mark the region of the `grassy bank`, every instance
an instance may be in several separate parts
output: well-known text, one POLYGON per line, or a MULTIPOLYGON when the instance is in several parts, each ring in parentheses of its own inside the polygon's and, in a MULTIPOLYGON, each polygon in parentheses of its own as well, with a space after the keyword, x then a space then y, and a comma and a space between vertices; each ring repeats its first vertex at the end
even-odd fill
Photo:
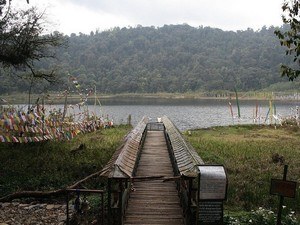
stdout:
POLYGON ((115 128, 104 129, 91 133, 83 135, 79 135, 70 141, 59 142, 32 143, 28 145, 0 143, 0 197, 16 191, 31 190, 47 190, 63 188, 72 184, 76 181, 81 179, 88 175, 98 171, 107 163, 127 132, 132 128, 128 126, 119 126, 115 128), (81 145, 83 150, 75 151, 81 145))
MULTIPOLYGON (((229 177, 228 200, 225 205, 227 209, 240 211, 241 210, 249 211, 261 207, 277 211, 278 201, 278 197, 269 194, 271 178, 277 178, 282 179, 283 173, 283 165, 286 164, 289 166, 287 179, 300 183, 300 130, 296 127, 277 127, 277 130, 273 127, 259 126, 232 126, 230 127, 216 127, 208 129, 194 130, 189 134, 185 134, 187 138, 207 164, 221 164, 225 165, 229 177)), ((298 187, 296 199, 291 199, 285 198, 284 203, 289 209, 296 210, 299 215, 300 207, 300 190, 298 187)))

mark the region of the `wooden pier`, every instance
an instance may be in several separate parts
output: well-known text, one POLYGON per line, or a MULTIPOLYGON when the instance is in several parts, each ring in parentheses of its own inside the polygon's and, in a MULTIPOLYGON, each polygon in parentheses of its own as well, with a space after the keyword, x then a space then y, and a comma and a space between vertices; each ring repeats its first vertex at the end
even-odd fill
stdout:
MULTIPOLYGON (((161 179, 144 180, 133 182, 132 191, 128 203, 127 210, 125 214, 124 225, 154 225, 152 224, 161 225, 184 225, 182 210, 180 206, 180 201, 174 181, 170 182, 165 182, 161 179)), ((141 151, 141 155, 137 169, 136 176, 139 177, 156 177, 154 176, 170 177, 174 176, 172 165, 170 159, 167 145, 163 131, 148 131, 146 137, 144 145, 141 151)))
MULTIPOLYGON (((106 177, 107 190, 96 190, 70 189, 66 191, 77 193, 77 213, 83 216, 80 201, 80 192, 87 193, 97 193, 101 195, 100 220, 101 225, 198 225, 203 224, 210 225, 223 224, 223 203, 226 199, 228 183, 225 167, 221 165, 206 165, 191 145, 187 142, 182 134, 165 115, 156 122, 149 122, 149 118, 145 117, 126 136, 123 142, 106 165, 101 171, 100 177, 106 177)), ((69 211, 67 206, 67 225, 69 223, 69 211)), ((69 194, 67 194, 67 205, 69 202, 69 194)))
POLYGON ((163 117, 161 122, 149 122, 148 118, 143 118, 140 122, 127 136, 123 144, 115 153, 109 162, 102 170, 101 176, 108 178, 108 184, 107 189, 108 195, 107 199, 108 205, 107 209, 108 213, 107 220, 107 224, 112 225, 186 225, 195 224, 196 218, 197 200, 196 196, 197 188, 194 181, 198 176, 198 165, 203 164, 203 161, 190 145, 186 142, 178 130, 174 125, 167 117, 163 117))

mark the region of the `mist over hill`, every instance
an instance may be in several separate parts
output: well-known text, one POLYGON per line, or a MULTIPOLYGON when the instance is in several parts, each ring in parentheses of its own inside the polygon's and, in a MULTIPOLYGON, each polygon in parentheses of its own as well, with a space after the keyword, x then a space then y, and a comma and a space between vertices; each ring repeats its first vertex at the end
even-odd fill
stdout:
MULTIPOLYGON (((166 25, 162 27, 146 27, 138 26, 134 28, 116 28, 101 32, 92 32, 88 35, 83 34, 67 36, 68 46, 57 50, 58 60, 51 60, 39 63, 39 67, 48 68, 50 64, 55 64, 60 82, 54 86, 49 87, 41 81, 33 89, 38 92, 45 90, 63 90, 70 83, 69 78, 76 79, 83 90, 97 87, 97 92, 104 93, 132 93, 185 92, 223 90, 232 90, 236 88, 242 91, 259 90, 273 86, 287 81, 287 78, 282 78, 280 74, 280 63, 287 63, 284 48, 280 46, 279 41, 274 34, 275 27, 264 27, 258 31, 250 29, 243 31, 232 32, 208 27, 193 27, 185 25, 166 25)), ((1 83, 0 92, 5 93, 13 91, 28 91, 28 82, 8 75, 1 71, 1 83)))

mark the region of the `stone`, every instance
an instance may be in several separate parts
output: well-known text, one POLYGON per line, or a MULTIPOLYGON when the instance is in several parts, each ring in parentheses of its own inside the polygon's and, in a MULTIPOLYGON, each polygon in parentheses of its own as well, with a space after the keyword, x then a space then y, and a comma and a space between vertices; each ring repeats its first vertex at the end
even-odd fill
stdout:
POLYGON ((31 211, 32 210, 36 210, 38 207, 38 205, 30 205, 32 206, 28 206, 27 209, 31 211))
POLYGON ((51 205, 47 205, 46 208, 48 210, 50 210, 54 208, 54 205, 52 203, 51 205))
POLYGON ((61 205, 54 205, 54 209, 58 209, 61 208, 61 205))
POLYGON ((2 203, 1 206, 3 207, 7 207, 11 205, 11 203, 5 202, 6 203, 2 203))
MULTIPOLYGON (((61 225, 65 224, 66 218, 66 205, 60 204, 47 204, 35 202, 29 204, 21 203, 16 204, 12 203, 0 203, 1 208, 0 213, 0 225, 61 225)), ((72 213, 70 211, 70 218, 72 213)))
POLYGON ((58 221, 60 222, 65 221, 67 217, 65 216, 67 215, 62 215, 58 217, 58 221))
POLYGON ((43 203, 45 204, 41 204, 39 205, 43 208, 47 206, 47 204, 43 203))

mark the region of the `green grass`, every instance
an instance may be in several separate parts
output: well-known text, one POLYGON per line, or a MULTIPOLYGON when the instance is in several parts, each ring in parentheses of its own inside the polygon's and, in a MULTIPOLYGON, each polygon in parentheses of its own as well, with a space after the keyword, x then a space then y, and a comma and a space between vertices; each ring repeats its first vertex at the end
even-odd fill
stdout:
MULTIPOLYGON (((226 208, 233 210, 244 210, 248 211, 259 207, 263 207, 276 210, 278 203, 278 197, 269 194, 271 177, 281 179, 283 175, 283 164, 271 158, 277 154, 283 157, 284 163, 289 166, 287 179, 300 183, 300 130, 296 127, 277 127, 277 128, 266 126, 254 126, 250 125, 248 126, 215 127, 208 129, 203 129, 191 131, 191 135, 185 135, 204 161, 208 164, 223 164, 226 168, 228 175, 229 182, 228 193, 228 199, 226 203, 226 208)), ((284 204, 294 210, 300 211, 300 194, 300 190, 298 187, 296 199, 291 199, 285 198, 284 204)))
POLYGON ((121 143, 124 137, 132 127, 126 126, 119 126, 115 128, 104 129, 91 133, 77 136, 70 141, 58 142, 53 142, 22 144, 13 144, 1 143, 0 146, 0 197, 16 191, 32 190, 52 190, 66 187, 83 178, 88 175, 101 170, 111 157, 114 152, 121 143), (84 144, 85 148, 82 152, 73 154, 71 151, 77 148, 80 144, 84 144))

